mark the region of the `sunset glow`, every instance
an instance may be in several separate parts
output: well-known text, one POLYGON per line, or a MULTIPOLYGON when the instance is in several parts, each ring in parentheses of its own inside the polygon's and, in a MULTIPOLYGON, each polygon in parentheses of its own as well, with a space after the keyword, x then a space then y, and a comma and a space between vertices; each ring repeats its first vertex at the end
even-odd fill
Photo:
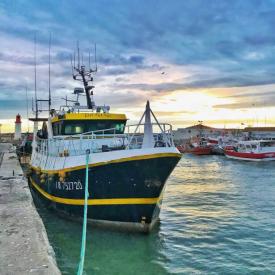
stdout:
MULTIPOLYGON (((90 47, 97 43, 98 72, 95 76, 95 100, 98 105, 106 104, 111 106, 111 112, 124 112, 132 122, 136 122, 142 114, 147 100, 150 100, 153 111, 158 115, 159 120, 172 123, 175 128, 189 126, 201 121, 210 126, 221 127, 270 126, 275 125, 275 84, 274 80, 275 62, 275 40, 273 19, 274 14, 268 12, 275 9, 274 3, 265 4, 261 2, 245 1, 245 10, 236 2, 224 1, 219 5, 203 2, 198 6, 191 1, 184 2, 180 1, 173 5, 163 2, 159 3, 157 7, 153 3, 133 2, 122 5, 115 2, 111 5, 100 5, 100 0, 90 4, 90 17, 79 17, 75 14, 82 14, 86 9, 88 3, 78 3, 75 9, 65 3, 60 5, 58 13, 54 8, 55 2, 49 1, 42 8, 35 0, 22 4, 18 3, 13 6, 6 4, 0 5, 0 64, 1 68, 0 85, 0 119, 2 126, 2 132, 13 132, 15 115, 19 112, 23 118, 23 131, 27 131, 26 86, 28 99, 29 116, 32 116, 31 106, 34 95, 33 39, 35 31, 40 30, 37 34, 37 85, 38 97, 46 98, 48 89, 47 58, 49 32, 53 33, 52 50, 51 82, 54 107, 58 108, 62 102, 61 97, 72 97, 72 90, 80 84, 71 79, 70 57, 74 50, 76 41, 80 39, 80 46, 86 58, 90 47), (196 10, 196 14, 190 15, 189 10, 196 10), (79 28, 79 24, 88 28, 79 28), (71 19, 78 17, 77 21, 71 19)), ((33 128, 30 122, 29 129, 33 128)))

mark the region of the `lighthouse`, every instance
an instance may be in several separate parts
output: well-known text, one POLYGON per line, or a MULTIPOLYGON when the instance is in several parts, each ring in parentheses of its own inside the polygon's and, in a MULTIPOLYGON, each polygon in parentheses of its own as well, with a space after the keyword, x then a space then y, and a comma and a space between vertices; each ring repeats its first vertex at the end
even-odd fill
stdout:
POLYGON ((20 140, 21 138, 21 116, 18 114, 17 113, 15 124, 15 129, 14 140, 20 140))

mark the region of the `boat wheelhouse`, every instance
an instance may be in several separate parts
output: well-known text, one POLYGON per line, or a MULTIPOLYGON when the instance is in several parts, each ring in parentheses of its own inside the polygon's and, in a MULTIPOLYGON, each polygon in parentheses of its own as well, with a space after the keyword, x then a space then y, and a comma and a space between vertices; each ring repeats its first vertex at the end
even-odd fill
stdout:
POLYGON ((80 134, 108 129, 115 129, 117 134, 123 134, 127 120, 125 114, 121 114, 99 113, 100 112, 95 113, 79 112, 75 113, 69 112, 70 113, 65 113, 61 115, 57 115, 51 120, 53 132, 53 136, 66 135, 71 135, 80 134))
POLYGON ((253 140, 251 141, 241 141, 234 147, 230 149, 226 149, 225 151, 225 155, 229 158, 237 159, 241 160, 258 161, 268 161, 275 160, 275 141, 271 140, 253 140))

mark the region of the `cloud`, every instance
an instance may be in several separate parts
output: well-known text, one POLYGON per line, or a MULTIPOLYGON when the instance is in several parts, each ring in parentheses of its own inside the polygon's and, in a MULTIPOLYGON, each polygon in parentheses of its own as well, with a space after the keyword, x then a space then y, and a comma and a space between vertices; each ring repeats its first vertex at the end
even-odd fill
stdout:
POLYGON ((260 97, 265 98, 269 96, 274 96, 275 98, 275 90, 271 91, 250 92, 248 94, 247 92, 239 94, 237 94, 231 95, 226 97, 228 98, 232 97, 235 98, 248 98, 252 97, 253 98, 260 97))
MULTIPOLYGON (((174 91, 191 91, 195 89, 234 87, 244 87, 248 96, 235 95, 236 104, 246 104, 238 100, 254 96, 249 94, 250 87, 275 83, 273 73, 275 69, 275 37, 274 26, 275 2, 270 0, 218 1, 190 0, 184 1, 160 2, 140 0, 127 1, 115 0, 111 3, 105 0, 85 1, 37 1, 26 1, 6 2, 0 4, 0 64, 1 68, 0 85, 0 99, 14 100, 23 95, 26 83, 30 88, 29 94, 33 94, 33 43, 34 33, 37 32, 37 42, 38 86, 41 97, 47 90, 48 37, 51 31, 53 40, 52 55, 52 89, 56 96, 65 94, 60 87, 64 86, 70 90, 76 84, 71 80, 70 69, 70 56, 74 49, 77 39, 86 55, 89 49, 97 42, 99 71, 96 77, 96 85, 99 90, 97 96, 99 101, 113 104, 119 108, 123 105, 140 104, 145 98, 156 94, 160 97, 174 91), (152 72, 156 73, 152 81, 152 72), (197 68, 192 71, 192 66, 197 68), (169 69, 174 71, 169 74, 169 69)), ((263 94, 268 100, 272 94, 263 94)), ((231 108, 238 105, 227 106, 231 108)))
POLYGON ((275 95, 274 97, 270 97, 265 99, 266 100, 258 101, 253 103, 253 101, 247 102, 241 102, 229 104, 225 104, 217 105, 213 106, 213 108, 227 109, 242 109, 259 108, 274 107, 275 105, 275 95))
MULTIPOLYGON (((0 100, 0 117, 3 118, 15 118, 15 116, 18 112, 19 113, 24 117, 26 117, 27 110, 27 106, 26 99, 25 97, 19 100, 0 100)), ((31 116, 31 103, 30 99, 28 103, 29 107, 29 113, 31 116)))
POLYGON ((213 79, 204 79, 191 81, 187 79, 185 83, 171 83, 167 82, 156 84, 138 83, 124 84, 120 84, 114 85, 114 87, 124 89, 136 89, 146 91, 167 92, 171 91, 199 89, 205 88, 209 88, 240 87, 245 87, 261 85, 265 85, 274 83, 273 77, 268 77, 260 79, 255 78, 255 76, 237 76, 235 77, 231 76, 226 77, 222 77, 213 79))
POLYGON ((145 57, 142 55, 132 55, 128 56, 118 55, 110 55, 106 56, 99 56, 98 58, 98 62, 99 62, 103 65, 113 65, 111 66, 120 65, 142 65, 144 62, 145 57))
POLYGON ((231 96, 226 97, 228 98, 232 98, 236 100, 238 102, 227 104, 221 104, 213 106, 213 108, 237 109, 261 108, 274 107, 275 105, 275 91, 264 91, 260 92, 255 92, 239 94, 231 96))

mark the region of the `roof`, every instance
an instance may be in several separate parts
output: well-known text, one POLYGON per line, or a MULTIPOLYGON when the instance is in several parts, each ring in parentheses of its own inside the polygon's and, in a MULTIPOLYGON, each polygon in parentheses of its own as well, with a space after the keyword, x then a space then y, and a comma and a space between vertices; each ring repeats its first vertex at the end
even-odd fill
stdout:
POLYGON ((259 131, 259 132, 264 131, 273 131, 271 132, 275 131, 275 127, 247 127, 243 129, 244 132, 248 132, 259 131))
POLYGON ((184 129, 204 129, 207 130, 205 129, 211 130, 215 130, 215 128, 214 128, 200 124, 195 125, 191 126, 190 126, 184 129))
POLYGON ((236 131, 240 131, 240 129, 234 128, 216 128, 208 126, 202 125, 203 124, 199 124, 185 128, 179 128, 181 129, 185 129, 183 130, 189 129, 204 130, 217 131, 221 132, 221 131, 225 132, 236 131))

